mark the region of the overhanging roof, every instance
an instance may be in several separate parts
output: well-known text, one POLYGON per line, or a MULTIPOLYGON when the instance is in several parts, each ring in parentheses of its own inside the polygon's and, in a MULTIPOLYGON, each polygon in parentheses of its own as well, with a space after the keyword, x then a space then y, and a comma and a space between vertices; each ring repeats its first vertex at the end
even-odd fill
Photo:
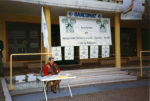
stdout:
MULTIPOLYGON (((0 0, 0 14, 19 14, 26 15, 37 16, 41 16, 41 6, 50 6, 51 12, 51 16, 53 17, 66 16, 68 10, 73 11, 79 11, 95 13, 101 13, 103 17, 107 18, 111 18, 113 22, 114 13, 117 12, 121 12, 122 10, 122 4, 111 3, 109 2, 105 2, 94 0, 2 0, 2 1, 0 0)), ((145 17, 144 18, 145 20, 145 17)))
POLYGON ((105 2, 94 0, 8 0, 10 1, 14 1, 28 3, 36 4, 40 5, 53 6, 58 7, 73 8, 79 9, 92 10, 102 11, 115 12, 121 12, 122 10, 122 4, 118 4, 109 2, 105 2))

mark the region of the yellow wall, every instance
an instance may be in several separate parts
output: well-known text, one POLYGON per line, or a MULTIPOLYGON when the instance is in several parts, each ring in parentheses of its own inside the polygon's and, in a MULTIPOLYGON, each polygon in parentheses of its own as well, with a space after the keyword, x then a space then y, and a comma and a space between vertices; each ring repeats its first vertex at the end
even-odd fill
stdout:
POLYGON ((3 42, 4 47, 3 54, 3 60, 2 60, 5 64, 6 60, 6 29, 5 20, 4 19, 0 19, 0 40, 4 41, 3 42))
MULTIPOLYGON (((25 15, 13 14, 0 14, 0 20, 3 19, 6 21, 15 22, 20 22, 33 23, 41 23, 41 17, 39 16, 29 16, 25 15)), ((51 18, 52 24, 59 24, 59 22, 58 18, 54 17, 51 18)))
POLYGON ((6 63, 6 57, 7 57, 6 53, 6 49, 7 47, 6 48, 7 43, 6 38, 6 23, 7 21, 14 22, 21 22, 36 23, 40 23, 40 17, 29 16, 19 15, 5 14, 1 14, 0 17, 0 41, 1 39, 4 43, 3 58, 3 63, 6 63))

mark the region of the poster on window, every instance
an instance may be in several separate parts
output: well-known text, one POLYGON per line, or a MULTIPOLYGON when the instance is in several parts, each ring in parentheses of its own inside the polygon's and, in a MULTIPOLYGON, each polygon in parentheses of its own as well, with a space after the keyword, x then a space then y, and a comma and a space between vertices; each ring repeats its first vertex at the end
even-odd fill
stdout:
POLYGON ((62 60, 61 47, 52 47, 52 52, 54 59, 54 61, 61 61, 62 60))
POLYGON ((72 46, 66 46, 65 49, 65 60, 74 60, 74 47, 72 46))
POLYGON ((110 56, 110 47, 107 45, 103 45, 102 48, 102 58, 106 58, 110 56))
POLYGON ((80 59, 88 59, 88 46, 80 46, 80 59))
POLYGON ((98 46, 90 46, 90 58, 98 58, 98 46))
POLYGON ((142 14, 144 10, 144 7, 142 5, 142 0, 123 0, 123 5, 122 9, 123 13, 121 13, 121 20, 141 20, 142 18, 142 14))
POLYGON ((112 44, 111 39, 110 21, 110 19, 109 18, 91 19, 87 19, 71 18, 63 16, 61 16, 59 17, 60 27, 60 34, 61 46, 80 46, 87 45, 85 46, 91 45, 89 46, 96 45, 110 45, 112 44))

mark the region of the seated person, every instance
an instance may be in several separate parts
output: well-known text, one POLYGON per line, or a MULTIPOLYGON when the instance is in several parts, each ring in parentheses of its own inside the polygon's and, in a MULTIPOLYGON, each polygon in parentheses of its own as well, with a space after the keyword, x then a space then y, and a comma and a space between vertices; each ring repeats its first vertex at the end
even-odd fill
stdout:
MULTIPOLYGON (((54 63, 54 59, 55 58, 51 57, 48 59, 48 63, 46 64, 45 64, 43 72, 44 76, 53 75, 57 75, 60 71, 59 67, 55 64, 57 63, 54 63)), ((56 87, 60 82, 62 80, 54 80, 54 81, 50 81, 48 82, 46 87, 49 89, 48 86, 49 86, 51 82, 53 82, 53 84, 51 88, 51 89, 55 94, 56 92, 56 87)))

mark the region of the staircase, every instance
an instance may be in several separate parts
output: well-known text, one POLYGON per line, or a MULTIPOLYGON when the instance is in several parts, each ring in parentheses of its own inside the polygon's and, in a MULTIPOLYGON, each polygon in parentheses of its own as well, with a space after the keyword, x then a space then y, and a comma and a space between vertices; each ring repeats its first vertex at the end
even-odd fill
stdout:
MULTIPOLYGON (((73 75, 77 77, 74 79, 72 79, 68 82, 70 82, 70 86, 72 87, 83 86, 96 84, 111 83, 127 81, 137 80, 137 77, 135 76, 128 75, 128 72, 126 71, 120 71, 120 69, 118 68, 113 67, 109 68, 101 68, 87 69, 71 70, 60 71, 62 72, 60 73, 68 73, 73 75)), ((14 89, 11 93, 12 95, 28 93, 36 92, 44 90, 42 88, 42 82, 36 80, 36 81, 27 82, 17 83, 14 84, 14 89)), ((67 82, 69 81, 65 80, 62 80, 60 84, 60 88, 68 87, 67 86, 67 82)))
MULTIPOLYGON (((137 77, 135 76, 128 75, 128 72, 126 71, 121 71, 119 70, 121 69, 117 68, 111 67, 113 68, 104 68, 88 69, 76 70, 62 71, 62 73, 68 73, 76 76, 78 78, 70 80, 70 85, 73 86, 77 86, 90 85, 95 84, 110 83, 119 82, 126 81, 137 80, 137 77)), ((62 87, 66 86, 65 85, 65 80, 63 80, 60 85, 62 87)))

